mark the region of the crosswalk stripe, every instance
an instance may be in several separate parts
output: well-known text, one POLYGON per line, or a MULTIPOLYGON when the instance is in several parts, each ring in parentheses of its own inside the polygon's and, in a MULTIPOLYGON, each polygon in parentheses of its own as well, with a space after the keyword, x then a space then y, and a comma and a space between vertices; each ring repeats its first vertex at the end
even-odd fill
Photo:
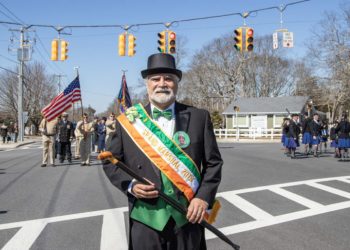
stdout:
POLYGON ((26 225, 21 228, 2 249, 3 250, 12 250, 25 249, 29 249, 45 227, 47 223, 45 221, 39 220, 26 225))
POLYGON ((307 185, 308 185, 315 188, 320 189, 324 191, 344 197, 350 199, 350 193, 344 191, 331 187, 318 183, 307 183, 307 185))
POLYGON ((322 207, 325 206, 317 202, 311 200, 299 195, 284 189, 278 187, 274 187, 269 189, 271 191, 282 196, 300 204, 306 207, 313 209, 317 209, 322 207))
POLYGON ((101 241, 100 250, 108 250, 112 249, 119 250, 124 250, 128 248, 127 237, 125 227, 124 212, 120 210, 109 210, 104 214, 103 219, 101 235, 101 241))
POLYGON ((253 218, 257 220, 265 220, 273 217, 272 215, 268 213, 251 203, 246 200, 235 194, 229 194, 231 195, 224 194, 220 196, 225 199, 246 213, 253 218))

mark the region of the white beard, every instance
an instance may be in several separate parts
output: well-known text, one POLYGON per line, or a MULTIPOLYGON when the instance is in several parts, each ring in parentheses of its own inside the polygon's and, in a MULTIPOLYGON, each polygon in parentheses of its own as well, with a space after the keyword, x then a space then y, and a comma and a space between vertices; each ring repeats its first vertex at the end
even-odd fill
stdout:
POLYGON ((169 103, 175 101, 176 97, 174 91, 171 89, 166 89, 162 91, 167 91, 169 92, 167 93, 155 93, 162 90, 156 90, 151 94, 149 95, 150 99, 156 103, 160 104, 164 104, 169 103))

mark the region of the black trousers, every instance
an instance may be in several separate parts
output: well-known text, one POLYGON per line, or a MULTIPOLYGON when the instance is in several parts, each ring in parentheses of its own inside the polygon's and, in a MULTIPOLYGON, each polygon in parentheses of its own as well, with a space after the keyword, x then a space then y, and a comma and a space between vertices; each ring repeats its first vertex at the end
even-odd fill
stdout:
POLYGON ((60 161, 64 161, 66 158, 67 155, 67 160, 70 161, 71 161, 72 157, 71 148, 71 142, 69 141, 67 142, 61 142, 59 143, 60 145, 59 144, 60 148, 59 146, 60 152, 60 161))
POLYGON ((180 228, 176 228, 175 221, 171 218, 167 224, 162 232, 157 231, 137 221, 131 219, 129 250, 206 250, 206 245, 204 235, 204 230, 199 224, 195 224, 189 223, 185 225, 180 228))

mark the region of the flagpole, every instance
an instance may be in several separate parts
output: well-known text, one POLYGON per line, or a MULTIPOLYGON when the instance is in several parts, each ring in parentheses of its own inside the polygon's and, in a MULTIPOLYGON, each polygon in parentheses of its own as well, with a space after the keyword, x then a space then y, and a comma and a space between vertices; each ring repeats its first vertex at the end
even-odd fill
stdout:
MULTIPOLYGON (((83 117, 83 107, 82 98, 80 98, 81 108, 81 117, 83 117)), ((76 76, 79 77, 79 67, 78 66, 74 67, 74 68, 76 72, 76 76)), ((81 85, 80 88, 81 90, 81 85)), ((80 120, 79 118, 78 120, 80 120)))

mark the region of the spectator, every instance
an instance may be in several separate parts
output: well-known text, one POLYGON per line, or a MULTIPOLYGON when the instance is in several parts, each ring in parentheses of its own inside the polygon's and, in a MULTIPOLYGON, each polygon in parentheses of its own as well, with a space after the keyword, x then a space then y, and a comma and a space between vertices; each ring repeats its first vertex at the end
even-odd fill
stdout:
POLYGON ((3 143, 5 143, 7 138, 8 132, 8 128, 5 124, 4 122, 0 128, 0 131, 3 143))

